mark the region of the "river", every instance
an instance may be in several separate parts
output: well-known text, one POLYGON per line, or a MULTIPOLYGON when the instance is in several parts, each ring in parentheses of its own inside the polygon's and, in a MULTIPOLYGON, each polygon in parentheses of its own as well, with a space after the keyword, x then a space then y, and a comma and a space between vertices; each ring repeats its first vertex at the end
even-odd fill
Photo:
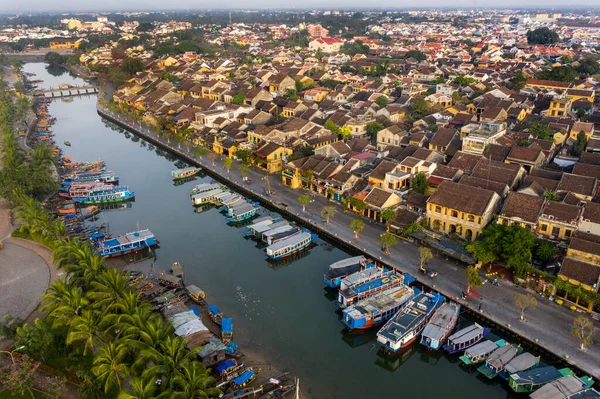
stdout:
MULTIPOLYGON (((459 366, 457 357, 440 352, 428 352, 417 345, 400 357, 388 358, 379 354, 374 344, 374 333, 346 335, 334 302, 335 294, 324 289, 322 279, 328 265, 350 255, 334 245, 321 240, 303 256, 277 267, 266 261, 264 250, 256 247, 255 243, 243 238, 243 228, 228 227, 222 214, 213 209, 198 213, 191 205, 188 192, 199 180, 174 187, 169 172, 181 165, 180 161, 149 143, 101 118, 95 110, 96 96, 53 100, 48 111, 58 120, 53 129, 56 141, 60 146, 66 140, 71 141, 72 147, 64 147, 65 154, 77 161, 90 161, 100 158, 119 175, 122 184, 129 185, 137 196, 130 209, 101 212, 101 220, 107 223, 112 234, 116 235, 140 228, 149 228, 160 241, 155 264, 156 270, 166 270, 172 262, 179 261, 184 267, 187 284, 195 284, 205 290, 208 302, 216 305, 234 320, 234 340, 242 350, 249 348, 280 369, 288 370, 300 378, 303 393, 313 398, 332 399, 423 397, 428 398, 510 398, 514 396, 502 380, 486 381, 476 371, 459 366)), ((57 87, 59 83, 81 84, 85 82, 65 72, 59 76, 50 75, 42 62, 24 65, 25 72, 37 74, 34 79, 43 79, 43 87, 57 87)), ((460 320, 462 325, 473 321, 460 320)), ((148 268, 150 260, 141 265, 148 268)))

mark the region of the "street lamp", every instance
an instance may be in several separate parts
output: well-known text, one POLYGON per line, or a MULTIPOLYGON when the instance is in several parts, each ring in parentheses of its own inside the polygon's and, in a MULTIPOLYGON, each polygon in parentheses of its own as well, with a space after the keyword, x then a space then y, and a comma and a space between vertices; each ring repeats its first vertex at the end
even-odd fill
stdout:
POLYGON ((8 353, 10 355, 12 362, 13 366, 15 365, 13 353, 22 349, 26 347, 24 345, 17 348, 12 351, 0 351, 0 353, 8 353))

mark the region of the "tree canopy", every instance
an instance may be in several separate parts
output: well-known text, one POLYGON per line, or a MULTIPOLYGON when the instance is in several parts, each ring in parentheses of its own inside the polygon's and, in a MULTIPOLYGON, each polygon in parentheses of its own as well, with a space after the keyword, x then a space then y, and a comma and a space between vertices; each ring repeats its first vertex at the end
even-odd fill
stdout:
POLYGON ((556 43, 559 39, 559 35, 555 32, 551 30, 547 27, 542 27, 531 31, 531 30, 527 32, 527 39, 529 44, 551 44, 556 43))

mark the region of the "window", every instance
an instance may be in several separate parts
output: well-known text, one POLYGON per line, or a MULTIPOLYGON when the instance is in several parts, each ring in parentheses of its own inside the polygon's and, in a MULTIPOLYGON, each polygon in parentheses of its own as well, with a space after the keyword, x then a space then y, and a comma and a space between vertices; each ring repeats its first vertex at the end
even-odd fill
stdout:
POLYGON ((475 217, 472 215, 467 215, 466 218, 467 222, 474 223, 475 221, 475 217))
POLYGON ((435 212, 437 213, 441 213, 441 208, 440 206, 436 206, 435 208, 435 212))
POLYGON ((556 227, 552 227, 552 235, 557 236, 558 236, 560 232, 560 228, 556 227))
POLYGON ((450 216, 456 218, 458 218, 458 212, 455 210, 451 210, 450 216))
POLYGON ((566 229, 565 232, 565 237, 570 238, 572 234, 572 230, 566 229))

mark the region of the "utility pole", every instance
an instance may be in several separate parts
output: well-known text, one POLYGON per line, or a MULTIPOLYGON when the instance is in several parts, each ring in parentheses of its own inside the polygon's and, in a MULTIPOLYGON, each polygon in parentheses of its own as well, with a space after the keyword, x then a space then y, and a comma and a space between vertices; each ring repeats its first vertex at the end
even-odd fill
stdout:
POLYGON ((232 25, 232 15, 230 11, 229 14, 229 25, 232 25))

